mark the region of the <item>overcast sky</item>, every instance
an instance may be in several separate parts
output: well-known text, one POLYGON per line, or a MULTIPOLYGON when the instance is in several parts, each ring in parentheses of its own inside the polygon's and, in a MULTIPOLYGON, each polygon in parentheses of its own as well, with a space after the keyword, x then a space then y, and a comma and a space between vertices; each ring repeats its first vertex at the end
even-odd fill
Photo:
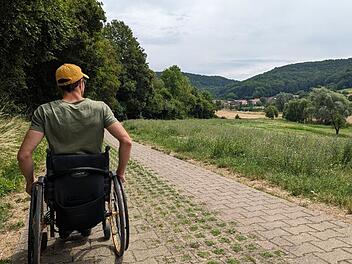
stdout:
POLYGON ((191 0, 102 0, 109 21, 113 19, 122 20, 133 30, 134 34, 147 54, 147 60, 152 70, 160 71, 174 64, 178 65, 183 71, 187 72, 210 75, 219 75, 233 79, 242 80, 271 69, 275 67, 297 62, 320 60, 334 58, 345 58, 352 57, 352 0, 191 0))

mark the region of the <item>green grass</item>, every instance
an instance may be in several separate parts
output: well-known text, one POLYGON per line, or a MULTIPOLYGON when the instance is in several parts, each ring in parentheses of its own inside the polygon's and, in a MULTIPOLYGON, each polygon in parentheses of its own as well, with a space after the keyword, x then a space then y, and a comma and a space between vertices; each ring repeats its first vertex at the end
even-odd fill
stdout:
POLYGON ((134 139, 156 145, 168 151, 176 152, 181 156, 206 162, 238 172, 251 179, 264 179, 288 191, 295 196, 301 195, 316 200, 341 206, 352 211, 352 127, 343 129, 340 136, 335 136, 333 129, 327 126, 299 124, 280 120, 227 120, 221 119, 167 121, 155 120, 131 120, 123 123, 134 139))
MULTIPOLYGON (((15 118, 7 118, 0 114, 0 199, 6 195, 16 191, 22 190, 24 187, 24 178, 22 175, 18 166, 16 155, 28 126, 28 122, 19 117, 15 118)), ((42 142, 38 147, 33 157, 36 172, 42 164, 45 158, 46 143, 42 142)), ((0 229, 3 227, 8 217, 8 213, 9 209, 7 205, 0 201, 0 229)))

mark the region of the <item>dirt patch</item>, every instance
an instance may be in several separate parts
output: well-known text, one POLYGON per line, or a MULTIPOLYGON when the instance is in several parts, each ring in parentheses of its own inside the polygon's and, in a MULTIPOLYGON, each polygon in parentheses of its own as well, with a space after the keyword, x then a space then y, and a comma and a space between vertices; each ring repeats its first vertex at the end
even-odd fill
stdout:
POLYGON ((347 123, 352 124, 352 116, 349 116, 347 119, 347 123))
POLYGON ((4 226, 0 231, 0 249, 1 247, 0 256, 0 260, 5 260, 9 259, 14 252, 19 241, 21 233, 21 231, 25 225, 26 218, 29 205, 29 196, 24 192, 20 193, 14 193, 2 198, 2 202, 10 208, 9 213, 9 217, 4 226))
POLYGON ((238 116, 242 119, 254 119, 265 118, 265 113, 263 112, 249 112, 235 111, 227 110, 223 109, 223 110, 216 111, 215 115, 216 114, 219 117, 224 117, 228 119, 234 119, 236 115, 240 115, 238 116))

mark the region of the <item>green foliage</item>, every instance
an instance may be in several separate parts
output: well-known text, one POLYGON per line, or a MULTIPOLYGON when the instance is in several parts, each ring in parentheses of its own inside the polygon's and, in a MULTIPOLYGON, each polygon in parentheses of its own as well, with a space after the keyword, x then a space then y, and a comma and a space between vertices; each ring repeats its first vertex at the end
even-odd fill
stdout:
POLYGON ((119 119, 145 118, 167 118, 172 119, 189 117, 206 118, 213 117, 215 107, 209 94, 195 89, 177 66, 172 67, 163 73, 163 78, 158 79, 150 69, 146 61, 146 54, 134 36, 132 30, 121 21, 113 20, 104 27, 103 23, 106 19, 102 4, 95 0, 54 0, 47 3, 43 0, 27 1, 14 0, 3 4, 3 15, 0 19, 0 74, 7 77, 0 83, 1 102, 7 102, 7 106, 4 110, 11 114, 22 113, 30 115, 38 105, 60 98, 60 90, 56 87, 55 76, 55 71, 62 64, 67 62, 79 65, 90 77, 86 91, 86 96, 96 100, 101 100, 107 103, 119 119))
POLYGON ((131 29, 121 21, 114 20, 107 24, 104 30, 104 34, 113 44, 116 50, 116 57, 121 63, 123 67, 121 73, 118 77, 121 85, 116 95, 123 109, 125 109, 125 117, 130 118, 138 118, 143 116, 143 112, 146 106, 148 99, 151 95, 152 91, 152 80, 153 74, 146 62, 146 55, 138 42, 134 36, 131 29))
POLYGON ((276 106, 272 105, 267 106, 264 110, 266 118, 267 117, 271 119, 275 119, 273 118, 278 117, 278 108, 277 110, 276 106))
POLYGON ((310 100, 312 104, 312 108, 313 114, 319 123, 326 124, 331 124, 335 129, 337 135, 341 127, 343 127, 346 123, 346 119, 352 112, 352 105, 350 101, 343 95, 329 90, 325 88, 314 88, 310 94, 310 100))
POLYGON ((202 90, 210 92, 212 96, 217 96, 218 91, 222 89, 224 87, 233 85, 239 81, 237 81, 229 79, 219 76, 208 76, 196 74, 188 73, 182 73, 190 80, 191 84, 200 90, 202 90))
POLYGON ((283 112, 286 103, 287 103, 294 98, 294 95, 292 94, 282 92, 275 96, 275 100, 274 102, 276 107, 279 112, 283 112))
POLYGON ((230 93, 235 94, 240 98, 250 98, 266 96, 274 96, 279 93, 282 92, 297 94, 303 91, 309 91, 312 87, 325 86, 331 89, 342 89, 352 87, 352 59, 326 60, 324 61, 299 63, 276 68, 263 74, 260 74, 246 80, 221 88, 216 93, 217 97, 226 99, 230 93))
POLYGON ((146 117, 153 117, 165 119, 182 119, 187 117, 204 118, 213 118, 216 107, 212 100, 211 96, 208 92, 200 91, 193 87, 187 77, 183 75, 183 74, 178 66, 175 65, 161 72, 160 79, 155 76, 152 82, 153 86, 153 93, 147 105, 147 109, 148 109, 146 117))
MULTIPOLYGON (((0 41, 1 50, 0 55, 0 73, 8 77, 0 84, 0 91, 3 97, 11 99, 16 106, 20 106, 20 110, 26 110, 30 112, 40 104, 58 98, 59 94, 54 77, 56 68, 66 61, 78 64, 94 79, 95 73, 93 66, 97 69, 96 62, 100 60, 99 51, 91 48, 97 40, 96 36, 102 29, 105 16, 100 3, 94 0, 67 1, 57 0, 47 2, 42 0, 28 1, 15 0, 6 2, 1 18, 0 25, 2 37, 0 41)), ((5 109, 10 112, 14 109, 5 109)))
POLYGON ((310 101, 307 99, 303 98, 301 99, 295 99, 288 102, 285 106, 283 114, 283 118, 284 118, 289 121, 298 122, 303 122, 308 121, 312 119, 312 110, 310 101))

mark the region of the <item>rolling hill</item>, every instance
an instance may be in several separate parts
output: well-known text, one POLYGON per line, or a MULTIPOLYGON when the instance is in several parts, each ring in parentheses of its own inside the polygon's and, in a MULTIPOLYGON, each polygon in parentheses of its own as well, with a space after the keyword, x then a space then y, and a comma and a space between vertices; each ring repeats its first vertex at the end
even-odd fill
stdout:
MULTIPOLYGON (((196 87, 197 89, 201 90, 205 90, 211 93, 215 98, 219 96, 218 95, 219 91, 222 91, 225 87, 234 85, 235 84, 240 82, 235 80, 230 79, 220 76, 211 76, 196 74, 183 72, 184 75, 188 77, 192 85, 196 87)), ((161 73, 162 72, 156 72, 157 76, 160 77, 161 73)))
POLYGON ((235 83, 218 90, 214 93, 217 98, 251 98, 265 96, 272 96, 281 92, 296 93, 299 91, 309 91, 312 87, 325 86, 331 89, 338 90, 352 87, 352 58, 347 59, 323 60, 325 61, 297 63, 275 68, 269 71, 240 82, 235 83))

